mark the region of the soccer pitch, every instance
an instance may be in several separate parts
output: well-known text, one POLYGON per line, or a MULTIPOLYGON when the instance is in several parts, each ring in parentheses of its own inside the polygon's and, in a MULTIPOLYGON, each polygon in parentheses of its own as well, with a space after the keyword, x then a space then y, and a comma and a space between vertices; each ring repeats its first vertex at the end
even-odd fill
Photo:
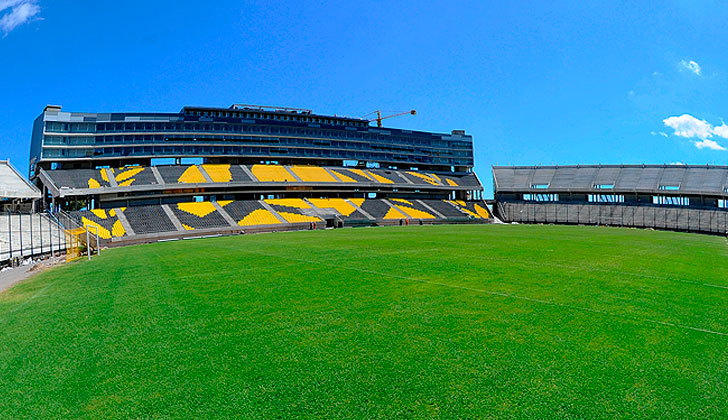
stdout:
POLYGON ((728 418, 728 247, 725 238, 689 234, 596 227, 504 225, 452 225, 350 229, 253 235, 161 243, 108 250, 99 257, 51 270, 25 281, 0 296, 0 418, 213 418, 452 419, 457 418, 580 419, 623 418, 728 418))

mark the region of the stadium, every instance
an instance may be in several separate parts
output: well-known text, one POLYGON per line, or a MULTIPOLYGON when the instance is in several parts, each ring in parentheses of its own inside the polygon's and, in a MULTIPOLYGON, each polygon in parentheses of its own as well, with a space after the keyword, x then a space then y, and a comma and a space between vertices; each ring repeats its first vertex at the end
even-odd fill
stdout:
POLYGON ((129 2, 117 5, 11 0, 0 2, 0 89, 0 335, 0 419, 728 419, 728 125, 725 114, 728 59, 709 46, 722 44, 728 4, 689 2, 595 4, 467 2, 351 5, 340 2, 129 2))
POLYGON ((2 334, 22 350, 22 358, 7 358, 1 370, 18 372, 3 391, 24 390, 3 411, 50 418, 79 408, 81 417, 143 416, 151 411, 191 417, 324 417, 431 416, 434 409, 447 417, 480 417, 484 410, 533 418, 553 416, 600 417, 603 413, 657 416, 678 409, 717 413, 725 410, 724 399, 699 402, 721 375, 724 298, 728 268, 714 258, 726 255, 726 167, 639 166, 493 167, 494 202, 482 201, 483 186, 473 170, 473 138, 461 130, 438 134, 371 126, 367 120, 318 115, 306 110, 234 105, 228 108, 184 108, 178 113, 75 113, 48 105, 32 126, 30 182, 5 162, 5 212, 5 264, 38 257, 71 263, 31 278, 2 294, 3 312, 38 296, 53 296, 7 320, 2 334), (37 376, 26 363, 49 359, 55 366, 37 376), (659 393, 662 402, 647 404, 626 396, 659 393), (678 370, 655 370, 656 363, 683 360, 678 370), (638 383, 622 375, 623 369, 646 371, 638 383), (99 390, 65 393, 99 381, 105 382, 99 390), (596 358, 606 347, 614 352, 608 363, 596 358), (623 226, 688 232, 631 231, 623 226), (682 384, 678 391, 657 387, 658 383, 682 384), (560 378, 547 389, 539 384, 556 375, 560 378), (213 390, 230 386, 229 400, 213 390), (103 398, 81 409, 77 404, 90 398, 103 398), (48 388, 53 378, 63 378, 64 386, 48 388), (156 360, 153 373, 145 374, 150 356, 156 360), (521 409, 502 405, 504 401, 526 404, 521 409), (54 405, 34 403, 45 398, 56 400, 54 405), (72 353, 64 349, 71 340, 77 344, 72 353), (107 305, 117 308, 110 319, 107 305), (339 405, 347 397, 357 403, 339 405))

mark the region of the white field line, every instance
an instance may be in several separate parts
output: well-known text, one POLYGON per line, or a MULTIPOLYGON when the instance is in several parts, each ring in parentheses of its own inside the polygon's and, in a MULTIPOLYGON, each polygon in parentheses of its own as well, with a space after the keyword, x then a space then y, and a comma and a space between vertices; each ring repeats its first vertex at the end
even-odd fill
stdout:
POLYGON ((609 317, 620 318, 639 323, 646 323, 672 327, 710 334, 722 336, 728 336, 728 333, 721 332, 680 324, 649 319, 632 317, 626 315, 580 306, 567 304, 535 298, 465 286, 451 284, 421 279, 415 277, 403 276, 371 270, 352 267, 345 267, 337 265, 300 258, 296 258, 257 252, 245 250, 244 252, 263 256, 280 258, 339 269, 354 271, 394 278, 413 281, 421 283, 450 288, 472 291, 489 295, 525 301, 574 310, 599 314, 609 317))

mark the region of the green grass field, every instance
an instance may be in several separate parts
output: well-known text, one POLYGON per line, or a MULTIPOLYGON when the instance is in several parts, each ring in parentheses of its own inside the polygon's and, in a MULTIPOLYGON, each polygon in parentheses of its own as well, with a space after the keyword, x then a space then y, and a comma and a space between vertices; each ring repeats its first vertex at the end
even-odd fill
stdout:
POLYGON ((728 418, 728 246, 722 237, 610 228, 509 225, 464 225, 456 226, 418 226, 268 234, 163 243, 108 250, 99 257, 42 273, 0 295, 0 418, 136 418, 140 419, 239 418, 423 419, 488 418, 553 419, 643 418, 647 419, 728 418))

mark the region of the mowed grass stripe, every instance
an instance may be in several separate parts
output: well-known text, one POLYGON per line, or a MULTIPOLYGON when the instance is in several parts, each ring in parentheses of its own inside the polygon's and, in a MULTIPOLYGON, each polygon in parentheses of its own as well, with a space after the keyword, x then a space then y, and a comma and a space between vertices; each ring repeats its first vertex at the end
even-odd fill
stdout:
MULTIPOLYGON (((390 272, 433 282, 442 277, 449 277, 448 283, 472 287, 508 295, 531 297, 536 295, 543 300, 563 305, 583 308, 604 313, 613 313, 622 317, 650 319, 650 322, 679 325, 695 329, 711 331, 718 333, 728 330, 728 314, 725 309, 728 305, 728 296, 724 290, 698 290, 704 287, 701 282, 684 282, 696 287, 687 288, 682 284, 664 284, 676 280, 663 276, 636 275, 629 278, 633 273, 624 274, 622 270, 609 271, 599 267, 584 266, 576 271, 573 266, 562 266, 551 264, 542 264, 528 260, 521 264, 511 264, 512 258, 504 260, 508 264, 499 264, 486 254, 478 259, 481 264, 487 264, 487 270, 462 264, 462 256, 454 254, 440 256, 434 254, 419 256, 427 261, 427 269, 423 270, 422 259, 389 259, 385 268, 390 272), (529 276, 513 276, 519 272, 528 272, 529 276), (725 316, 716 316, 716 311, 720 312, 725 316), (528 270, 524 270, 524 265, 531 265, 528 270), (451 263, 443 265, 443 260, 451 263)), ((292 257, 301 261, 318 261, 329 266, 339 265, 360 269, 374 265, 380 260, 403 250, 410 252, 407 241, 403 239, 397 251, 381 253, 372 247, 362 250, 355 262, 348 262, 347 257, 339 258, 341 254, 351 254, 350 248, 343 252, 341 244, 336 244, 336 252, 326 254, 318 250, 290 251, 296 247, 279 249, 280 255, 300 255, 306 252, 307 258, 292 257)), ((644 233, 640 231, 620 229, 605 229, 609 232, 616 231, 623 234, 644 233)), ((625 254, 632 252, 625 248, 625 254)))
POLYGON ((524 226, 418 226, 407 228, 365 229, 244 236, 158 244, 110 250, 98 258, 39 275, 0 296, 0 418, 400 418, 723 418, 727 413, 726 337, 629 321, 619 317, 488 294, 467 288, 511 292, 528 298, 597 306, 607 296, 614 311, 651 319, 692 317, 704 324, 723 322, 722 290, 666 280, 614 275, 585 266, 579 273, 567 267, 543 267, 531 262, 556 260, 586 262, 608 254, 618 270, 666 276, 685 271, 690 260, 695 266, 690 276, 717 279, 709 270, 725 268, 722 238, 627 230, 524 226), (491 254, 528 262, 517 264, 487 258, 491 254), (410 277, 462 287, 447 287, 392 276, 410 277), (670 298, 657 306, 647 296, 656 291, 657 299, 670 298), (656 253, 660 256, 653 262, 643 256, 656 253), (710 265, 701 256, 714 253, 710 265), (20 310, 11 310, 34 295, 20 310))

